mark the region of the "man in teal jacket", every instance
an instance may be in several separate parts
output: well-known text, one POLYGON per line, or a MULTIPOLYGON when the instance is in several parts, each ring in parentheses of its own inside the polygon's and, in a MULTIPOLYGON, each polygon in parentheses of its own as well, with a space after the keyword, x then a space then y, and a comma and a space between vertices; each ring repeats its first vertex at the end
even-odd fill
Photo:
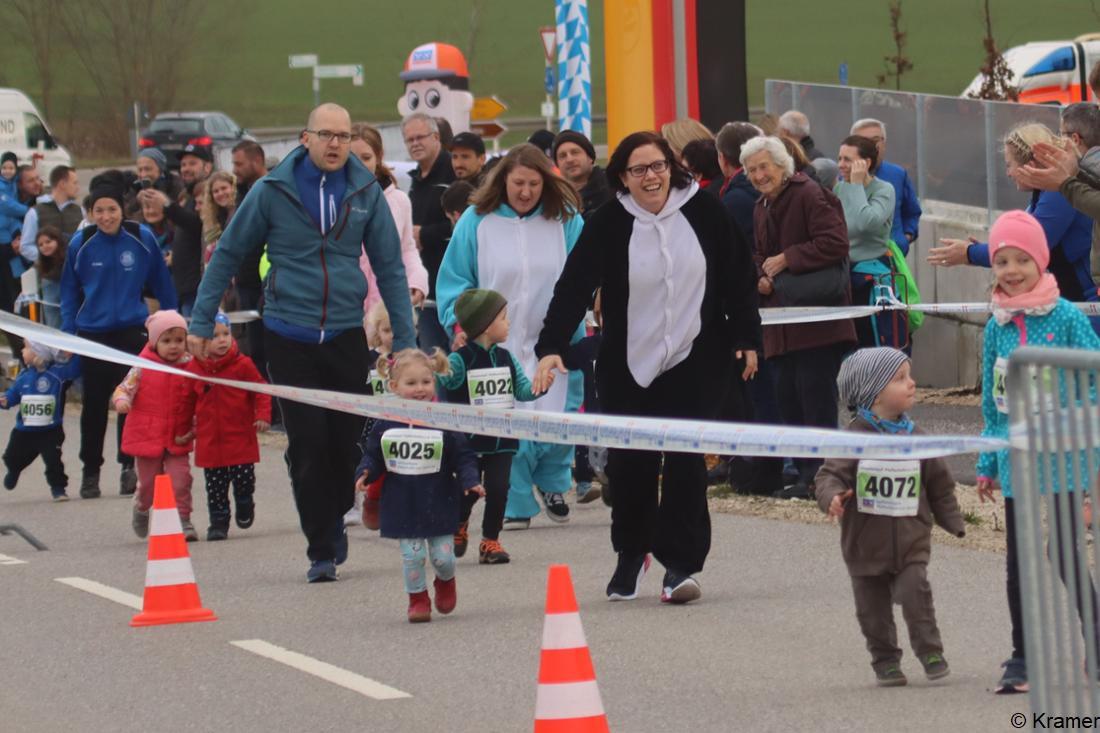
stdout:
MULTIPOLYGON (((270 268, 265 283, 264 334, 269 373, 275 384, 363 393, 369 378, 362 306, 368 285, 359 265, 360 252, 366 250, 393 327, 395 351, 415 346, 411 305, 396 227, 376 179, 349 150, 351 123, 348 111, 334 104, 323 104, 312 111, 298 147, 249 191, 222 236, 200 284, 190 326, 189 348, 196 356, 205 356, 220 300, 244 258, 266 245, 270 268)), ((360 457, 355 443, 362 431, 364 418, 280 399, 288 440, 286 458, 301 526, 308 542, 309 583, 337 580, 336 566, 347 559, 347 538, 342 519, 353 503, 354 471, 360 457)), ((237 524, 250 525, 254 507, 237 505, 237 524)))

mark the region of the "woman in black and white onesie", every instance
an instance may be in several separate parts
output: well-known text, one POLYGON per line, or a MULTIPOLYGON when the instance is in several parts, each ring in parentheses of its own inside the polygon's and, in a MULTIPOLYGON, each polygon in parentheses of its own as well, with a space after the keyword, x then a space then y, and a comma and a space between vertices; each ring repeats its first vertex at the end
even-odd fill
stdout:
MULTIPOLYGON (((598 388, 606 414, 713 420, 722 402, 730 368, 741 368, 746 380, 755 373, 761 333, 751 249, 715 198, 704 193, 676 161, 668 142, 653 132, 635 132, 621 142, 610 159, 606 174, 618 196, 591 216, 559 277, 535 352, 540 358, 536 387, 544 386, 553 370, 564 372, 563 359, 572 331, 598 287, 601 291, 604 332, 595 370, 598 388)), ((702 455, 630 450, 610 450, 607 472, 614 489, 611 536, 619 561, 606 591, 610 601, 635 599, 652 552, 665 568, 661 601, 681 604, 701 597, 700 587, 693 575, 701 571, 710 546, 710 524, 706 495, 706 470, 702 455)))

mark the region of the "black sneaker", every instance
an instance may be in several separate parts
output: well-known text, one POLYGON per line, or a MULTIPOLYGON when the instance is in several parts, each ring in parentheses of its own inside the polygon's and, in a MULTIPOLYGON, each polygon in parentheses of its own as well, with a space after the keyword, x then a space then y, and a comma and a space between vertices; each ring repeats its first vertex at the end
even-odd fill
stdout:
POLYGON ((1028 673, 1025 659, 1014 657, 1007 660, 1002 665, 1004 672, 995 690, 996 694, 1009 694, 1024 693, 1029 691, 1028 673))
POLYGON ((99 474, 92 474, 83 476, 81 484, 79 494, 82 499, 89 499, 98 498, 102 495, 99 485, 99 474))
POLYGON ((228 537, 228 525, 211 525, 208 529, 206 536, 206 541, 217 541, 226 540, 228 537))
POLYGON ((635 555, 619 552, 616 568, 606 590, 608 601, 616 601, 633 600, 637 597, 641 583, 651 563, 651 558, 649 554, 635 555))
POLYGON ((307 583, 333 582, 338 580, 338 574, 336 566, 333 560, 312 561, 310 568, 307 573, 307 583))
POLYGON ((3 482, 4 488, 8 490, 14 490, 17 484, 18 479, 18 475, 12 472, 9 472, 4 475, 3 482))
POLYGON ((697 581, 691 575, 683 575, 672 570, 666 570, 662 584, 662 591, 660 599, 662 603, 683 604, 699 599, 701 595, 701 589, 697 581))
POLYGON ((942 654, 936 653, 929 653, 920 658, 921 663, 924 669, 927 679, 932 680, 940 679, 947 676, 950 672, 949 666, 942 654))
POLYGON ((808 484, 802 482, 798 482, 772 494, 773 498, 784 499, 800 499, 809 500, 814 498, 808 484))
POLYGON ((125 496, 132 496, 136 491, 138 480, 136 472, 133 468, 125 468, 121 471, 120 478, 120 495, 125 496))
POLYGON ((548 518, 557 523, 565 523, 569 521, 569 508, 567 503, 563 494, 544 492, 540 489, 536 488, 536 490, 543 502, 548 518))
POLYGON ((252 526, 254 519, 255 509, 254 502, 250 502, 244 503, 238 502, 236 506, 236 512, 235 521, 237 526, 242 529, 246 529, 252 526))
POLYGON ((907 679, 897 663, 892 663, 875 670, 877 686, 887 687, 902 686, 907 685, 907 679))

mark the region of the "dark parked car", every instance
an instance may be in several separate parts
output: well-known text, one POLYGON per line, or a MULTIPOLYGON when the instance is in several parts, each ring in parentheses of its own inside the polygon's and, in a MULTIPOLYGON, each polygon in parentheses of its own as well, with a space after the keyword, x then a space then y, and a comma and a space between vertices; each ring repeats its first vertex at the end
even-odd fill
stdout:
POLYGON ((179 151, 189 144, 218 148, 229 147, 242 140, 255 139, 230 118, 222 112, 164 112, 157 115, 139 140, 139 148, 157 147, 163 151, 168 158, 170 167, 177 168, 178 164, 176 157, 179 151))

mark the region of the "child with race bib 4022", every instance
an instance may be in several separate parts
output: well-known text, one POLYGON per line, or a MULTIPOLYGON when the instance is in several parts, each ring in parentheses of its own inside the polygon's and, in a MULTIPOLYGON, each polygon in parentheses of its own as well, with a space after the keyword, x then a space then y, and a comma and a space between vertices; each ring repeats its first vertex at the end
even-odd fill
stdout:
MULTIPOLYGON (((992 297, 993 313, 984 331, 982 392, 983 436, 1009 438, 1008 394, 1006 386, 1007 360, 1019 346, 1032 346, 1100 350, 1100 341, 1082 312, 1061 296, 1054 276, 1045 271, 1050 263, 1050 251, 1042 225, 1024 211, 1009 211, 996 220, 989 234, 989 254, 995 281, 992 297)), ((977 464, 978 490, 983 500, 991 500, 998 485, 1005 500, 1006 576, 1013 649, 996 690, 1000 693, 1022 692, 1029 689, 1024 644, 1011 469, 1008 449, 981 454, 977 464)), ((1052 463, 1039 473, 1050 477, 1051 485, 1040 489, 1053 492, 1055 504, 1059 507, 1065 493, 1088 488, 1075 485, 1073 462, 1080 460, 1080 476, 1089 475, 1083 451, 1060 454, 1061 471, 1052 463)), ((1084 517, 1076 516, 1076 502, 1069 502, 1069 535, 1074 545, 1084 541, 1084 517)), ((1060 407, 1066 407, 1066 388, 1061 384, 1060 407)), ((1096 605, 1096 593, 1090 577, 1089 589, 1096 605)), ((1059 521, 1061 510, 1055 510, 1052 521, 1059 521)), ((1100 623, 1096 635, 1100 644, 1100 623)), ((1083 599, 1079 593, 1078 609, 1083 599)), ((1060 566, 1064 579, 1066 569, 1060 566)))
MULTIPOLYGON (((815 490, 820 509, 841 522, 841 549, 850 576, 859 623, 879 686, 898 686, 908 684, 900 665, 902 654, 898 642, 892 604, 900 604, 914 652, 930 680, 940 679, 949 673, 936 620, 931 589, 927 577, 933 520, 948 532, 961 538, 966 530, 954 493, 955 483, 943 459, 828 459, 815 476, 815 490)), ((915 402, 915 383, 910 374, 910 360, 903 352, 885 346, 858 350, 842 363, 837 381, 841 398, 854 415, 847 430, 866 433, 909 434, 917 431, 907 413, 915 402)))
MULTIPOLYGON (((532 401, 537 398, 519 361, 501 345, 510 336, 506 298, 494 290, 468 289, 458 297, 454 310, 458 323, 467 337, 466 344, 449 356, 450 374, 436 376, 445 391, 449 402, 499 409, 512 409, 516 401, 532 401)), ((499 542, 507 500, 512 459, 518 448, 518 440, 491 436, 467 435, 470 445, 477 454, 479 474, 483 474, 486 501, 482 524, 482 538, 479 548, 479 564, 501 564, 510 562, 510 557, 499 542)), ((463 499, 459 528, 454 539, 456 556, 463 557, 468 541, 468 524, 472 508, 479 497, 467 494, 463 499)))
MULTIPOLYGON (((409 597, 408 620, 413 623, 431 621, 431 606, 426 583, 426 562, 430 558, 435 574, 435 606, 440 614, 450 613, 456 605, 455 560, 453 536, 458 526, 461 500, 464 493, 484 494, 478 474, 476 456, 460 433, 423 428, 390 420, 377 420, 371 429, 364 454, 357 471, 356 490, 362 491, 384 474, 380 512, 381 536, 399 540, 404 563, 405 586, 409 597)), ((435 375, 448 369, 447 357, 437 349, 431 357, 416 349, 406 349, 396 354, 392 360, 381 360, 379 364, 387 381, 387 391, 406 400, 433 401, 435 397, 435 375)))

